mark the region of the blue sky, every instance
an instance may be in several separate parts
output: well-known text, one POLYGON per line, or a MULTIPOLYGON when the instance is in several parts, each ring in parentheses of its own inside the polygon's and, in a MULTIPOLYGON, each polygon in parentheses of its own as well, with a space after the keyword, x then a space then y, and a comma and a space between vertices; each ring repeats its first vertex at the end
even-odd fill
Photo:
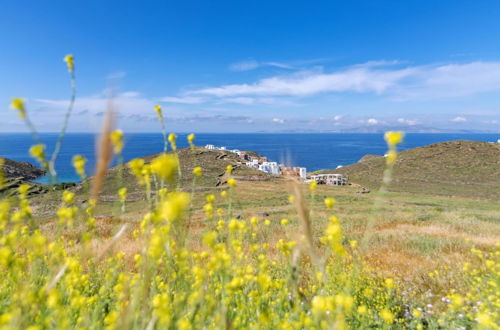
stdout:
POLYGON ((397 128, 413 131, 448 130, 500 131, 500 1, 159 1, 0 1, 0 93, 2 120, 0 132, 25 131, 22 122, 8 106, 11 97, 24 97, 27 101, 30 115, 40 131, 58 131, 69 95, 68 75, 62 59, 68 52, 75 56, 78 91, 78 100, 70 125, 70 131, 95 131, 99 129, 106 103, 108 88, 113 87, 116 104, 119 110, 118 126, 128 131, 144 132, 159 130, 153 109, 155 103, 163 106, 169 130, 181 132, 338 131, 370 131, 397 128))

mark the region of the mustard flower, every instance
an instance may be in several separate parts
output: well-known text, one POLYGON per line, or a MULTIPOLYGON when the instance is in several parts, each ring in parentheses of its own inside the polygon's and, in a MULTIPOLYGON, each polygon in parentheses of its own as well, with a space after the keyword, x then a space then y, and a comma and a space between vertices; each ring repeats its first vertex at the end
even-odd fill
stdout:
POLYGON ((168 137, 168 141, 170 142, 171 146, 172 149, 175 150, 177 149, 176 144, 177 139, 177 135, 173 133, 170 133, 168 137))
POLYGON ((16 98, 12 99, 10 107, 13 109, 18 111, 19 115, 19 117, 24 119, 26 116, 25 102, 23 99, 19 98, 16 98))
POLYGON ((174 222, 180 220, 189 206, 190 198, 189 194, 182 192, 175 192, 169 194, 167 200, 161 205, 160 210, 160 214, 162 218, 174 222))
POLYGON ((138 158, 130 161, 129 164, 128 164, 133 174, 137 176, 138 177, 142 174, 142 170, 144 166, 144 160, 139 158, 138 158))
POLYGON ((380 313, 380 317, 384 320, 385 323, 389 324, 393 323, 394 319, 394 315, 387 309, 383 309, 380 313))
POLYGON ((74 72, 74 59, 73 55, 69 54, 65 56, 63 60, 66 62, 68 69, 69 72, 72 73, 74 72))
POLYGON ((193 170, 193 174, 197 177, 201 177, 202 175, 202 168, 200 167, 195 167, 193 170))
POLYGON ((75 169, 76 173, 81 177, 85 177, 86 173, 85 172, 86 158, 80 155, 75 155, 72 159, 72 164, 75 169))
POLYGON ((155 105, 155 107, 154 108, 159 118, 162 118, 162 109, 160 105, 155 105))
POLYGON ((122 151, 124 146, 123 139, 123 131, 119 129, 117 129, 110 133, 110 137, 113 147, 113 152, 116 154, 120 154, 122 151))
POLYGON ((33 145, 29 150, 31 156, 41 163, 44 163, 45 161, 45 145, 41 144, 36 144, 38 145, 33 145))
POLYGON ((236 186, 237 182, 234 178, 229 178, 227 181, 227 185, 228 183, 229 187, 234 188, 236 186))
POLYGON ((315 181, 311 181, 309 184, 309 189, 312 193, 313 192, 315 191, 317 186, 317 182, 315 181))
POLYGON ((315 315, 322 315, 327 312, 330 311, 330 312, 334 310, 334 302, 333 297, 327 296, 314 296, 311 302, 312 309, 312 313, 315 315))
POLYGON ((69 191, 65 190, 63 193, 63 197, 62 198, 64 202, 64 203, 69 204, 73 204, 75 201, 75 194, 69 191))
POLYGON ((120 199, 121 202, 125 202, 127 195, 127 188, 125 187, 123 187, 118 190, 118 195, 120 199))
POLYGON ((325 206, 329 209, 332 209, 334 205, 335 201, 335 199, 330 197, 326 198, 325 198, 324 202, 325 206))
POLYGON ((174 180, 178 170, 179 165, 177 157, 176 158, 174 155, 162 154, 154 159, 151 163, 151 172, 155 174, 163 180, 171 182, 174 180))
POLYGON ((194 147, 194 144, 195 134, 192 133, 187 136, 187 140, 190 146, 193 147, 194 147))
POLYGON ((401 143, 403 139, 404 135, 404 132, 398 131, 389 131, 385 133, 384 137, 389 147, 392 148, 401 143))

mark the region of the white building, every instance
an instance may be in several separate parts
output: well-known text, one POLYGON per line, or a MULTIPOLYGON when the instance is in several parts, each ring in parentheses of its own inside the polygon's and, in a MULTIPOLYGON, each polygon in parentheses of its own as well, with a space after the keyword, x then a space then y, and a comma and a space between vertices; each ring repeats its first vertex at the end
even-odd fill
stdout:
POLYGON ((298 169, 299 176, 300 178, 305 180, 307 176, 307 171, 305 167, 300 167, 296 168, 298 169))
POLYGON ((214 150, 217 148, 212 144, 207 144, 205 147, 205 149, 210 150, 214 150))
POLYGON ((277 162, 264 162, 260 165, 259 166, 259 170, 266 173, 273 175, 279 175, 281 174, 279 164, 278 166, 277 162))
POLYGON ((316 181, 318 184, 337 185, 347 185, 348 181, 348 177, 344 175, 340 174, 320 174, 316 175, 312 175, 311 178, 312 181, 316 181))

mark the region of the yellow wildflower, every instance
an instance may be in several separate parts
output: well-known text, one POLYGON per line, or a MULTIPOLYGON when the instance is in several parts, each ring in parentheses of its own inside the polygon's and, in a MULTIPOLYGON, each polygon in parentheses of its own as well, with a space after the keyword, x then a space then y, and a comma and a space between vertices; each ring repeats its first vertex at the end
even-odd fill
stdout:
POLYGON ((393 323, 394 317, 394 316, 389 310, 385 309, 383 309, 380 313, 380 317, 388 324, 389 324, 393 323))
POLYGON ((389 131, 385 133, 384 137, 389 147, 392 148, 402 142, 404 136, 404 132, 398 131, 389 131))
POLYGON ((118 195, 120 199, 121 202, 125 202, 127 195, 127 188, 125 187, 123 187, 118 190, 118 195))
POLYGON ((154 159, 151 163, 151 172, 155 174, 163 180, 171 182, 173 181, 177 173, 179 165, 177 157, 176 158, 174 155, 162 154, 154 159))
POLYGON ((187 136, 187 140, 190 146, 193 147, 194 147, 194 144, 195 134, 192 133, 187 136))
POLYGON ((154 107, 157 114, 159 118, 162 118, 162 109, 160 105, 155 105, 155 107, 154 107))
POLYGON ((335 199, 330 197, 326 198, 325 198, 324 202, 325 206, 329 209, 332 209, 334 205, 335 201, 335 199))
POLYGON ((112 132, 111 132, 110 136, 113 147, 113 150, 115 154, 119 154, 122 152, 124 144, 123 141, 123 131, 119 129, 117 129, 112 132))
POLYGON ((75 198, 75 194, 69 191, 65 190, 63 193, 63 197, 62 198, 64 202, 64 203, 69 204, 73 204, 75 201, 74 196, 75 198))
POLYGON ((41 163, 44 163, 45 161, 45 145, 41 144, 36 144, 38 145, 33 145, 29 150, 31 156, 41 163))
POLYGON ((193 170, 193 174, 197 177, 201 177, 202 175, 202 168, 200 167, 195 167, 193 170))
POLYGON ((23 99, 19 98, 16 98, 12 99, 10 107, 13 109, 18 111, 19 113, 19 117, 24 119, 26 116, 25 102, 23 99))
POLYGON ((177 221, 182 217, 189 206, 190 201, 190 197, 188 193, 180 192, 177 192, 168 194, 168 199, 161 205, 160 212, 161 216, 165 219, 171 221, 177 221))
POLYGON ((315 181, 311 181, 309 184, 309 189, 312 193, 313 192, 315 191, 317 186, 317 182, 315 181))
POLYGON ((330 312, 334 310, 334 301, 333 297, 317 296, 313 297, 313 298, 311 302, 312 308, 312 313, 315 315, 321 315, 327 312, 327 311, 331 311, 330 312))
POLYGON ((74 59, 73 55, 69 54, 64 57, 64 62, 66 62, 68 69, 69 72, 72 73, 74 72, 74 59))
POLYGON ((73 167, 74 167, 77 174, 81 177, 85 177, 85 170, 86 158, 80 155, 75 155, 72 160, 73 167))
POLYGON ((230 174, 228 175, 232 174, 233 168, 233 166, 231 165, 227 165, 226 170, 227 174, 230 174))
POLYGON ((227 184, 232 188, 234 188, 236 185, 237 181, 233 178, 229 178, 227 181, 227 184))
POLYGON ((170 133, 168 137, 168 141, 170 142, 172 150, 176 150, 176 145, 177 135, 173 133, 170 133))
POLYGON ((288 225, 289 222, 288 219, 281 219, 281 225, 285 226, 288 225))
POLYGON ((367 313, 367 307, 364 305, 360 305, 362 306, 358 306, 357 311, 360 315, 363 315, 367 313))

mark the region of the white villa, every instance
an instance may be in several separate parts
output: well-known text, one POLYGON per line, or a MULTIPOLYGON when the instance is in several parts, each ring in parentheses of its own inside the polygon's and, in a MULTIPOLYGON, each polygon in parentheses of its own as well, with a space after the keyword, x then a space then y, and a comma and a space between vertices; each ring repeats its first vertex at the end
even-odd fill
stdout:
POLYGON ((264 162, 258 166, 258 170, 273 175, 279 176, 281 173, 281 171, 279 166, 277 162, 264 162))
POLYGON ((319 184, 336 185, 338 186, 343 185, 347 185, 348 181, 348 177, 342 174, 319 174, 317 175, 313 175, 311 176, 311 180, 316 182, 319 184))

